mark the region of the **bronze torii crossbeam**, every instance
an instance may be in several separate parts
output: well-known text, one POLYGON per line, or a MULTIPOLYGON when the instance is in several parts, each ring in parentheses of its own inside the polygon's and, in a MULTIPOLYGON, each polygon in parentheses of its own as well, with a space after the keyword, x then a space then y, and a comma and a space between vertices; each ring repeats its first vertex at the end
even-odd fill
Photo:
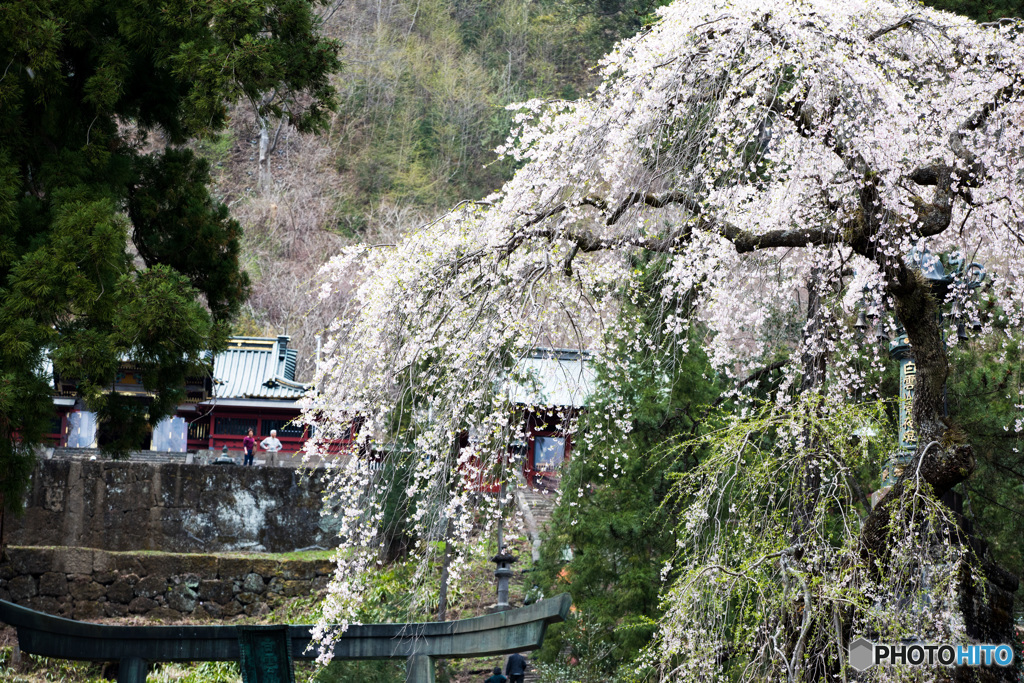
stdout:
MULTIPOLYGON (((0 620, 16 627, 20 649, 25 653, 62 659, 119 662, 118 683, 144 683, 150 662, 240 661, 244 683, 294 683, 293 659, 315 659, 316 651, 306 652, 310 639, 310 625, 250 626, 115 626, 76 621, 43 613, 0 600, 0 620)), ((434 658, 484 657, 540 648, 548 624, 564 621, 568 614, 572 598, 566 593, 525 607, 457 621, 399 624, 352 625, 335 643, 334 658, 341 660, 376 659, 407 659, 406 683, 434 683, 434 658)))

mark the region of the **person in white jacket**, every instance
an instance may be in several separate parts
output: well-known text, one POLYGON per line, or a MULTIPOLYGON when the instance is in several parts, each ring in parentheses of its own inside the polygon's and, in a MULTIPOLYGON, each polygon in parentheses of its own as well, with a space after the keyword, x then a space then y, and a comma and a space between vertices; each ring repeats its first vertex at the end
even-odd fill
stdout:
POLYGON ((271 435, 261 441, 260 446, 263 450, 272 453, 279 452, 282 448, 282 443, 276 438, 277 433, 276 430, 271 430, 270 434, 271 435))

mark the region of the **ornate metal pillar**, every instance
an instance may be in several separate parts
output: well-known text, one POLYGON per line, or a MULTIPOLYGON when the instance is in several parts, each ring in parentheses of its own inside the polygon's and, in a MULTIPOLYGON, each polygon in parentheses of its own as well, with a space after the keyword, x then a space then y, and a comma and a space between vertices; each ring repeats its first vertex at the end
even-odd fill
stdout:
POLYGON ((911 347, 905 334, 900 334, 895 341, 890 344, 890 357, 899 362, 899 400, 898 421, 899 450, 891 456, 883 468, 880 486, 885 490, 892 486, 899 477, 907 463, 911 460, 918 445, 918 439, 913 420, 913 403, 916 380, 916 366, 911 347))
MULTIPOLYGON (((899 449, 888 458, 882 469, 880 489, 871 494, 872 507, 878 504, 895 483, 911 461, 918 447, 918 436, 913 420, 913 402, 916 384, 916 363, 907 336, 901 329, 896 340, 889 344, 890 357, 899 362, 899 449)), ((922 275, 928 283, 931 293, 941 305, 946 299, 951 287, 955 287, 950 315, 957 324, 957 335, 959 342, 967 339, 964 311, 964 303, 985 279, 985 270, 979 263, 967 263, 961 254, 954 252, 947 257, 949 268, 947 272, 940 258, 931 254, 926 248, 914 248, 907 256, 907 263, 920 269, 922 275)), ((868 325, 861 314, 855 326, 864 330, 868 325)), ((980 322, 972 321, 972 326, 980 330, 980 322)))

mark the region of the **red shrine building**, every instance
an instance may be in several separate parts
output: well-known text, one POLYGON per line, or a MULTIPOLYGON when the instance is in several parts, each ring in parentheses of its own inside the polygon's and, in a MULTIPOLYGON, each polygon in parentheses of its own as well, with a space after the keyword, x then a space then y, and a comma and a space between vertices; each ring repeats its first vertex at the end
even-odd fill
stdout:
MULTIPOLYGON (((180 404, 175 415, 164 419, 154 427, 147 443, 140 443, 138 449, 168 452, 180 452, 215 449, 241 450, 244 438, 251 427, 258 442, 275 430, 285 453, 296 453, 305 443, 305 429, 295 423, 300 413, 298 401, 308 389, 308 385, 295 381, 297 351, 288 347, 290 337, 282 335, 275 338, 234 337, 229 340, 228 348, 212 358, 212 374, 188 379, 186 386, 187 402, 180 404)), ((54 392, 55 415, 50 436, 54 446, 70 448, 95 448, 103 444, 103 430, 94 413, 89 412, 76 397, 75 380, 54 375, 54 392)), ((113 390, 121 394, 137 397, 140 402, 148 402, 151 396, 145 389, 140 369, 127 360, 122 361, 113 390)))
POLYGON ((524 479, 533 488, 556 488, 562 464, 571 458, 572 446, 571 434, 565 432, 565 422, 576 418, 585 407, 595 385, 596 374, 588 362, 588 354, 573 350, 537 348, 519 361, 512 374, 521 379, 507 382, 510 402, 520 407, 524 422, 525 442, 517 442, 512 446, 522 458, 524 479))
MULTIPOLYGON (((252 429, 258 443, 275 429, 284 454, 295 454, 303 448, 307 435, 306 428, 297 423, 300 414, 299 401, 310 386, 295 380, 297 351, 289 347, 289 337, 282 335, 275 338, 232 337, 226 350, 212 357, 212 374, 187 379, 186 389, 187 401, 179 405, 175 414, 159 422, 138 449, 173 453, 206 450, 240 451, 248 429, 252 429)), ((503 387, 522 417, 524 439, 512 443, 512 455, 522 462, 522 476, 531 487, 556 488, 562 464, 572 456, 572 436, 565 431, 565 422, 575 418, 585 408, 596 381, 586 353, 562 349, 535 349, 519 361, 503 387)), ((95 448, 103 445, 103 428, 77 397, 75 380, 53 374, 55 414, 50 436, 52 445, 64 448, 95 448)), ((144 387, 141 369, 128 360, 122 361, 113 390, 146 403, 151 397, 144 387)))
MULTIPOLYGON (((522 438, 511 442, 508 455, 511 462, 521 463, 521 476, 530 488, 557 489, 563 464, 571 458, 573 443, 569 426, 585 408, 596 381, 596 375, 588 363, 588 354, 573 350, 537 348, 517 362, 502 386, 515 410, 522 438)), ((495 492, 499 489, 489 475, 481 471, 479 459, 473 456, 464 473, 469 485, 483 491, 495 492)), ((471 430, 462 437, 462 448, 472 443, 474 436, 471 430)))

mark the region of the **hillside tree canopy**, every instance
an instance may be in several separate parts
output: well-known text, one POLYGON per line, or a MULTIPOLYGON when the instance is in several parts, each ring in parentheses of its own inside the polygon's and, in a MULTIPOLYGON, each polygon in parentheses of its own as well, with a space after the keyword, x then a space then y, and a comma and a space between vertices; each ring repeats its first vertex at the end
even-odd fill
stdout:
POLYGON ((269 102, 265 115, 287 116, 300 131, 322 126, 336 96, 327 76, 339 68, 336 43, 318 35, 315 2, 304 0, 185 1, 157 3, 33 0, 0 4, 0 494, 6 508, 18 507, 30 464, 30 450, 48 430, 53 413, 51 369, 78 382, 79 398, 120 430, 110 446, 123 452, 149 424, 172 411, 183 397, 185 376, 208 372, 202 354, 224 344, 232 316, 247 294, 249 282, 238 261, 240 227, 209 191, 208 165, 185 146, 190 139, 216 132, 226 125, 229 104, 242 97, 269 102), (121 358, 141 364, 145 387, 156 396, 150 406, 136 405, 110 392, 121 358))

